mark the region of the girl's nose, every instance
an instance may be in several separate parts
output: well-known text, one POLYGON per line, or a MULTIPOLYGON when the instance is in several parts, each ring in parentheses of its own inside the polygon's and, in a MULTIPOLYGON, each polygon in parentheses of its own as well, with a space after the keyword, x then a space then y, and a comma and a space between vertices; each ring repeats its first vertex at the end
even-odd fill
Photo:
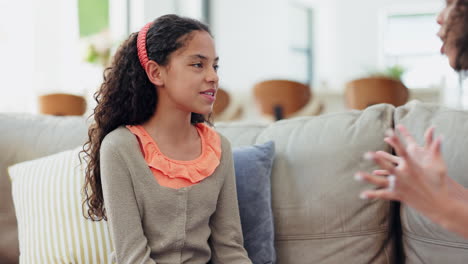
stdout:
POLYGON ((216 70, 215 69, 211 69, 207 74, 207 81, 212 82, 218 82, 219 80, 219 78, 216 70))

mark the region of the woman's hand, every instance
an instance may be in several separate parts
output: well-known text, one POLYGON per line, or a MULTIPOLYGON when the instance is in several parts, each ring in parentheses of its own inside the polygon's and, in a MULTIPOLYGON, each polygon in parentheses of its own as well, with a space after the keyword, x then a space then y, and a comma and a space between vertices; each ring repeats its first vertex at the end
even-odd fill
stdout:
POLYGON ((391 133, 384 140, 393 147, 399 157, 397 157, 382 151, 366 153, 366 157, 374 161, 380 166, 382 170, 376 170, 373 175, 363 172, 356 173, 356 178, 364 180, 373 184, 381 188, 374 190, 367 190, 361 193, 361 198, 372 198, 401 201, 412 207, 437 222, 446 202, 450 195, 449 188, 451 183, 447 175, 447 170, 440 151, 441 141, 441 137, 433 140, 434 128, 429 128, 425 134, 425 145, 420 147, 404 126, 398 124, 397 128, 406 142, 406 145, 401 142, 399 138, 395 133, 391 133))
MULTIPOLYGON (((377 151, 378 155, 382 158, 386 160, 390 163, 393 163, 395 167, 396 166, 401 163, 401 158, 384 151, 377 151)), ((371 173, 374 175, 383 176, 388 176, 391 174, 386 170, 381 169, 379 170, 375 170, 371 173)), ((365 153, 367 154, 365 155, 370 157, 369 154, 365 153)))

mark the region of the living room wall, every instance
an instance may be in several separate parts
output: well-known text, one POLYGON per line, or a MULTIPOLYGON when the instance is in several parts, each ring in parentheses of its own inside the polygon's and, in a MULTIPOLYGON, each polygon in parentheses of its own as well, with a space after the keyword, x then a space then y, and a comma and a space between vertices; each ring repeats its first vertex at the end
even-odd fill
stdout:
MULTIPOLYGON (((291 4, 301 5, 312 9, 314 13, 313 28, 313 77, 312 86, 315 91, 339 93, 343 90, 343 85, 347 80, 361 75, 366 69, 380 66, 379 43, 380 39, 379 16, 387 8, 410 8, 428 6, 436 11, 443 3, 437 0, 240 0, 212 0, 211 13, 212 28, 221 61, 221 86, 248 98, 252 87, 257 81, 269 78, 286 78, 297 69, 289 57, 289 42, 290 20, 286 11, 291 4)), ((57 23, 60 19, 78 17, 73 11, 75 1, 46 0, 42 1, 25 0, 24 2, 6 1, 0 5, 2 23, 0 27, 0 48, 3 60, 0 65, 3 72, 9 72, 4 77, 4 90, 14 86, 2 102, 2 111, 35 111, 36 94, 58 91, 80 93, 84 82, 90 78, 82 77, 73 68, 74 63, 80 60, 74 40, 80 35, 76 28, 64 23, 57 23), (27 72, 28 78, 21 78, 27 72), (18 48, 22 52, 12 52, 18 48), (63 38, 66 34, 71 38, 63 38), (16 84, 21 79, 21 85, 16 84)), ((131 0, 131 14, 126 14, 127 0, 111 0, 109 4, 109 22, 113 39, 117 42, 125 38, 130 31, 137 31, 145 22, 163 14, 178 12, 175 0, 131 0)), ((457 99, 457 79, 448 73, 446 85, 450 90, 444 92, 444 102, 450 103, 451 98, 457 99)))
MULTIPOLYGON (((212 28, 221 58, 221 67, 220 74, 226 88, 238 91, 248 92, 255 82, 268 78, 287 78, 291 72, 297 70, 288 58, 288 51, 289 47, 288 34, 290 20, 287 12, 289 5, 296 4, 311 8, 314 12, 312 49, 314 54, 313 63, 314 78, 311 84, 315 90, 323 90, 342 91, 345 82, 365 74, 369 69, 382 67, 381 58, 381 22, 383 11, 391 9, 430 9, 436 11, 444 4, 438 0, 358 0, 354 1, 344 0, 244 0, 235 1, 225 0, 212 1, 211 12, 212 28), (251 67, 256 67, 254 72, 251 67)), ((155 8, 160 4, 152 0, 142 0, 139 6, 144 12, 145 21, 167 12, 175 12, 175 5, 170 6, 166 3, 163 7, 155 8)))

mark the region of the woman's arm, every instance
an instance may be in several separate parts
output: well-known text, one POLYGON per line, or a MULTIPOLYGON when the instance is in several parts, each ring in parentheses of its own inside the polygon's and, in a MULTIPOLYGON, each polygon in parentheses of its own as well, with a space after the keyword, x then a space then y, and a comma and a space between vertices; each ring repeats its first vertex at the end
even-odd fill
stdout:
POLYGON ((212 250, 212 258, 211 260, 213 264, 252 264, 243 245, 243 238, 240 220, 237 196, 234 167, 231 149, 229 143, 223 145, 223 155, 221 163, 226 162, 224 166, 226 171, 223 185, 219 194, 217 205, 215 213, 211 216, 210 223, 211 232, 210 243, 212 250))
MULTIPOLYGON (((441 205, 439 207, 442 211, 434 216, 434 222, 439 224, 446 229, 459 234, 468 239, 468 231, 467 227, 468 219, 468 202, 465 196, 463 200, 455 195, 452 195, 447 197, 441 197, 440 200, 441 205)), ((467 191, 465 188, 465 195, 467 195, 467 191)))
POLYGON ((468 222, 468 190, 447 176, 447 170, 440 151, 441 138, 433 139, 433 128, 427 129, 425 137, 427 143, 423 146, 419 146, 403 125, 398 125, 397 129, 401 132, 406 142, 406 147, 394 133, 384 139, 395 149, 399 158, 398 160, 386 153, 381 152, 367 153, 368 157, 376 162, 384 171, 379 171, 373 175, 363 172, 357 173, 356 177, 382 188, 375 190, 368 190, 361 193, 361 198, 372 198, 401 201, 413 208, 445 228, 468 238, 468 230, 466 226, 468 222), (379 176, 389 173, 389 177, 379 176))
POLYGON ((104 202, 111 236, 115 252, 116 262, 120 264, 129 264, 140 263, 155 264, 155 261, 150 258, 150 250, 147 239, 144 234, 141 222, 140 213, 137 205, 130 173, 126 164, 114 146, 104 141, 101 147, 100 156, 100 163, 102 186, 104 202))

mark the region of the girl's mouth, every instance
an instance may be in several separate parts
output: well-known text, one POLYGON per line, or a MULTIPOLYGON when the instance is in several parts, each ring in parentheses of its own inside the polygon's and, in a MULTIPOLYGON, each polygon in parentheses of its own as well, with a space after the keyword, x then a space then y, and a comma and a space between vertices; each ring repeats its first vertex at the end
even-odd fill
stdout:
POLYGON ((214 102, 216 98, 215 97, 215 90, 213 89, 212 89, 199 93, 204 97, 210 102, 214 102))

